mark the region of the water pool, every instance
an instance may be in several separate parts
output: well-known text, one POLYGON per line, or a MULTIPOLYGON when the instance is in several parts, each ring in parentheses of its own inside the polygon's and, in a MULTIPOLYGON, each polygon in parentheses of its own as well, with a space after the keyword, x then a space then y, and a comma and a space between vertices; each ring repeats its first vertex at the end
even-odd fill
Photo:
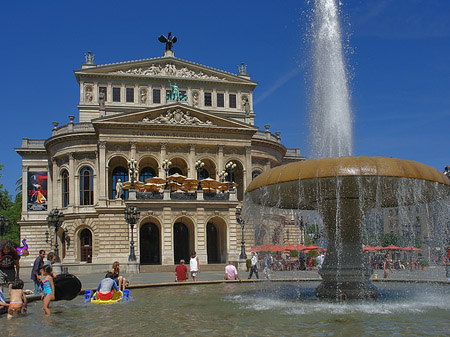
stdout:
POLYGON ((450 289, 449 285, 399 284, 395 283, 378 285, 379 297, 378 301, 356 301, 344 304, 322 302, 316 299, 314 292, 316 282, 290 283, 265 282, 261 283, 235 283, 131 289, 132 301, 106 306, 84 303, 81 296, 69 302, 54 302, 51 306, 52 316, 44 317, 41 302, 30 303, 28 315, 8 321, 1 317, 2 336, 103 336, 107 335, 122 336, 177 336, 181 335, 196 336, 379 336, 448 336, 450 313, 450 289))

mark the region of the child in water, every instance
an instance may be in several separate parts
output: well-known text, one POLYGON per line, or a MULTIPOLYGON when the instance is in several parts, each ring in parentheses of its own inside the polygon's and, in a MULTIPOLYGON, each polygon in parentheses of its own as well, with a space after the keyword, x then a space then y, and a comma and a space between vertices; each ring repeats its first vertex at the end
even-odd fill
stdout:
POLYGON ((9 285, 10 302, 8 310, 7 319, 9 320, 13 317, 13 313, 16 312, 20 317, 22 313, 22 309, 25 313, 27 310, 27 300, 23 291, 24 283, 22 280, 18 279, 11 283, 9 285))
POLYGON ((43 268, 43 272, 44 280, 42 281, 43 289, 43 293, 41 297, 41 300, 43 300, 43 309, 46 315, 50 315, 51 313, 49 309, 50 300, 51 301, 55 299, 54 293, 55 293, 53 278, 51 275, 52 273, 52 267, 49 265, 45 265, 43 268))

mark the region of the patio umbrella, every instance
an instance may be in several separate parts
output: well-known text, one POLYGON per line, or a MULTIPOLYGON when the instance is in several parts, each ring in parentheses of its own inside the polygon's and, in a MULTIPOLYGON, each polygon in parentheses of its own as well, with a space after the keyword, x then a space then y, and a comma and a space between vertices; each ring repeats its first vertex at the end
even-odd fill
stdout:
POLYGON ((156 177, 151 177, 153 178, 149 178, 145 179, 145 182, 148 183, 157 184, 161 184, 165 183, 166 180, 164 178, 156 177))
MULTIPOLYGON (((144 187, 144 183, 139 181, 135 181, 134 183, 135 189, 137 189, 138 190, 143 188, 144 187)), ((128 181, 123 183, 123 188, 126 189, 130 189, 131 187, 131 182, 128 181)))
POLYGON ((270 251, 275 252, 280 252, 284 251, 284 247, 282 246, 277 245, 273 245, 270 249, 270 251))
MULTIPOLYGON (((230 182, 222 182, 221 184, 220 182, 217 188, 220 190, 224 191, 229 190, 230 186, 230 182)), ((237 183, 233 182, 232 185, 233 188, 235 188, 239 185, 237 183)))
POLYGON ((423 249, 418 248, 409 246, 408 247, 400 248, 401 250, 410 251, 423 251, 423 249))
POLYGON ((168 182, 168 186, 170 191, 175 191, 181 187, 181 184, 177 182, 173 181, 169 181, 171 182, 168 182))
POLYGON ((164 185, 162 184, 146 183, 144 186, 145 191, 150 192, 154 192, 158 191, 158 192, 162 189, 164 185))
POLYGON ((306 246, 302 244, 298 244, 297 246, 297 250, 302 251, 306 249, 306 246))
POLYGON ((167 180, 172 181, 180 182, 184 181, 187 177, 179 174, 180 173, 176 173, 172 175, 170 175, 167 179, 167 180))
POLYGON ((399 250, 402 248, 394 245, 389 245, 386 247, 384 247, 384 250, 399 250))
POLYGON ((379 251, 384 250, 384 247, 380 246, 376 246, 375 248, 374 246, 374 250, 379 251))
POLYGON ((287 244, 289 245, 284 246, 284 249, 288 251, 293 251, 297 250, 297 246, 292 244, 287 244))
POLYGON ((198 183, 199 182, 197 179, 191 178, 186 178, 183 182, 181 188, 182 189, 186 191, 192 191, 197 189, 198 183))
POLYGON ((220 183, 219 182, 215 180, 210 178, 207 178, 200 181, 203 190, 208 190, 209 194, 212 188, 213 189, 214 189, 218 187, 220 183))

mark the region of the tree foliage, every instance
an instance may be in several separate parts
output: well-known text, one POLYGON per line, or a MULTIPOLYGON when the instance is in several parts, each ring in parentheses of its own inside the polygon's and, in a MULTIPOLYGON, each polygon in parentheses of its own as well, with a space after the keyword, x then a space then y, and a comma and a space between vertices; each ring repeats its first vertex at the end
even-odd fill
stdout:
MULTIPOLYGON (((8 192, 8 191, 3 188, 3 184, 0 184, 0 214, 3 214, 4 217, 9 219, 9 228, 5 234, 4 233, 4 238, 11 240, 15 245, 19 246, 20 242, 20 227, 18 223, 20 219, 21 214, 22 210, 22 195, 18 194, 13 203, 12 196, 8 192)), ((0 172, 3 166, 0 163, 0 172)), ((0 174, 0 178, 4 176, 0 174)))

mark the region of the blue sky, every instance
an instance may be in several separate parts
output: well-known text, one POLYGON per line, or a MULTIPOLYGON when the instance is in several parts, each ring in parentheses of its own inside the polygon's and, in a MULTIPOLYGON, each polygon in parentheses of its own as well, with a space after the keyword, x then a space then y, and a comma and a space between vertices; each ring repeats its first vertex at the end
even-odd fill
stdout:
MULTIPOLYGON (((192 2, 116 1, 103 2, 35 1, 7 2, 2 4, 0 15, 1 44, 0 59, 2 66, 0 89, 3 143, 0 149, 0 163, 4 165, 0 182, 13 194, 16 179, 21 175, 21 160, 13 148, 20 147, 22 137, 45 139, 51 135, 52 120, 66 125, 69 115, 77 115, 79 91, 73 70, 80 68, 85 52, 93 50, 97 64, 132 60, 162 56, 164 47, 156 38, 170 31, 179 38, 173 49, 176 57, 235 73, 240 62, 245 62, 252 79, 260 83, 254 93, 256 124, 262 129, 265 124, 271 124, 271 132, 280 131, 283 144, 291 148, 300 147, 303 155, 308 156, 308 134, 307 77, 308 71, 307 14, 311 6, 309 1, 199 1, 192 2)), ((383 0, 377 1, 343 0, 341 8, 346 36, 354 115, 355 155, 396 157, 419 161, 441 170, 450 163, 450 152, 448 144, 450 112, 450 0, 383 0)))

